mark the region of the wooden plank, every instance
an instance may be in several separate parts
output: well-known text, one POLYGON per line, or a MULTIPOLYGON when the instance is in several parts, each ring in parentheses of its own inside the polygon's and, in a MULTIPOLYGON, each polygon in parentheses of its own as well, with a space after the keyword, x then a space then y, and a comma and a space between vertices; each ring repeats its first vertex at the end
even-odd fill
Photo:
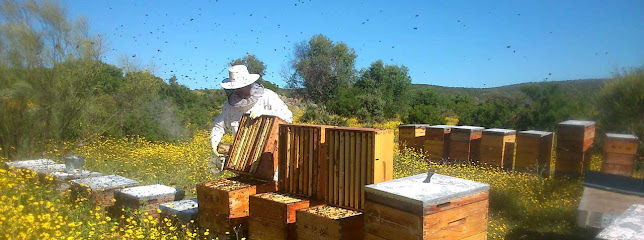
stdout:
POLYGON ((340 146, 343 146, 340 142, 340 131, 336 131, 338 132, 334 132, 335 137, 335 148, 334 152, 335 154, 333 166, 334 168, 334 175, 333 173, 334 181, 333 190, 332 192, 334 197, 332 203, 337 204, 339 201, 340 197, 340 193, 341 191, 339 187, 340 185, 340 163, 339 165, 341 150, 340 146))
POLYGON ((318 181, 318 180, 315 173, 317 172, 317 168, 315 168, 314 156, 315 158, 319 157, 314 148, 315 144, 315 140, 314 130, 309 128, 308 132, 307 136, 308 136, 309 147, 307 152, 309 157, 307 166, 308 174, 307 181, 308 190, 306 194, 311 197, 314 193, 314 183, 318 181))
POLYGON ((355 150, 356 154, 355 160, 356 164, 355 164, 353 184, 355 185, 355 189, 354 192, 356 195, 353 202, 353 206, 357 208, 362 207, 360 204, 361 195, 361 191, 363 191, 361 183, 361 166, 363 159, 362 159, 364 152, 363 154, 362 147, 363 144, 362 139, 362 134, 360 133, 356 133, 355 142, 356 140, 356 146, 355 150))
POLYGON ((357 207, 355 203, 357 190, 356 189, 355 179, 358 177, 355 173, 356 155, 356 139, 355 132, 350 132, 350 149, 349 147, 350 154, 350 158, 348 159, 349 163, 349 177, 347 178, 349 185, 349 195, 348 202, 346 205, 350 207, 355 209, 357 207))
POLYGON ((349 200, 351 192, 350 191, 350 178, 351 174, 350 167, 351 160, 350 162, 351 150, 351 143, 350 136, 351 132, 345 132, 344 135, 344 139, 343 137, 345 147, 344 150, 345 155, 342 159, 344 167, 346 168, 344 170, 345 174, 343 179, 342 179, 344 183, 344 196, 343 200, 340 204, 342 205, 340 206, 349 206, 349 200))
POLYGON ((296 169, 296 143, 295 139, 296 133, 297 128, 293 128, 289 137, 290 141, 290 145, 289 160, 290 165, 288 170, 290 175, 289 176, 289 192, 293 193, 294 191, 295 193, 296 185, 295 171, 296 169))
POLYGON ((362 141, 361 148, 361 167, 360 172, 361 170, 360 179, 360 206, 364 206, 365 204, 365 198, 364 193, 365 185, 367 184, 368 180, 367 181, 368 175, 367 173, 368 169, 368 162, 370 161, 369 154, 369 150, 370 150, 368 146, 369 145, 368 138, 369 133, 361 133, 361 143, 362 141))
POLYGON ((426 215, 423 219, 423 238, 426 239, 432 238, 447 239, 459 239, 474 235, 478 233, 487 231, 487 227, 488 201, 481 201, 475 203, 469 204, 462 207, 449 210, 430 215, 426 215))
POLYGON ((607 139, 604 143, 604 152, 607 153, 628 154, 634 155, 637 154, 638 143, 637 142, 625 141, 613 140, 609 140, 607 139))

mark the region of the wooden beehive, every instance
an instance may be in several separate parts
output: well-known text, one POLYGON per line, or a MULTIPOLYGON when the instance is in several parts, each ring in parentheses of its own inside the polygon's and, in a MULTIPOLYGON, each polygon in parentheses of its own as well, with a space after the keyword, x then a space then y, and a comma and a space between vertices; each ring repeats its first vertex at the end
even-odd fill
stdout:
POLYGON ((336 207, 325 205, 320 205, 312 207, 298 210, 296 212, 297 221, 296 224, 296 231, 297 239, 306 240, 338 240, 342 239, 351 240, 364 238, 363 228, 364 222, 363 214, 357 211, 336 207))
POLYGON ((279 125, 285 122, 278 117, 265 115, 261 116, 256 119, 251 119, 249 114, 244 114, 240 122, 239 128, 236 135, 224 168, 242 175, 248 175, 267 180, 272 180, 277 169, 279 149, 278 143, 279 125))
POLYGON ((285 193, 289 193, 312 198, 323 198, 325 186, 324 185, 327 173, 321 171, 327 168, 321 168, 321 165, 326 164, 326 149, 325 130, 332 126, 291 124, 282 124, 280 127, 279 138, 280 150, 278 169, 278 183, 279 191, 285 193))
POLYGON ((393 132, 390 130, 382 130, 366 128, 328 128, 326 131, 326 138, 328 153, 328 165, 321 171, 329 174, 325 184, 325 202, 331 205, 353 209, 362 209, 364 206, 364 186, 368 184, 377 183, 393 179, 393 132))
POLYGON ((203 227, 207 228, 216 233, 232 232, 234 227, 241 225, 244 232, 247 228, 249 212, 249 197, 256 194, 276 191, 276 182, 247 177, 248 176, 238 176, 226 179, 215 180, 198 184, 196 187, 198 202, 199 225, 203 227))
POLYGON ((429 182, 426 182, 427 174, 421 174, 366 186, 366 205, 364 210, 365 220, 364 230, 366 239, 486 239, 489 199, 489 185, 439 174, 434 174, 429 182))
POLYGON ((426 128, 430 125, 424 124, 404 124, 399 126, 399 149, 401 150, 406 147, 419 151, 423 150, 424 146, 423 147, 426 133, 426 128))
POLYGON ((595 122, 591 121, 569 120, 559 123, 557 126, 557 157, 555 163, 555 175, 558 176, 579 177, 589 168, 590 160, 589 154, 587 152, 594 140, 595 132, 595 122))
POLYGON ((514 157, 514 144, 516 140, 516 130, 493 128, 484 130, 482 134, 480 156, 481 162, 490 166, 503 168, 504 169, 512 169, 514 157))
POLYGON ((602 172, 626 176, 631 176, 633 171, 636 157, 639 139, 635 135, 621 134, 607 133, 604 142, 604 152, 603 157, 602 172))
POLYGON ((116 209, 136 209, 143 208, 142 211, 153 217, 158 217, 159 213, 157 210, 160 204, 173 201, 182 200, 185 196, 185 191, 168 186, 157 184, 151 185, 132 187, 117 191, 114 196, 116 201, 114 205, 116 209))
POLYGON ((452 127, 450 135, 449 152, 449 158, 453 160, 463 162, 463 161, 478 160, 480 153, 480 143, 484 127, 468 126, 455 126, 457 127, 452 127))
POLYGON ((79 171, 74 171, 73 173, 63 172, 55 172, 49 173, 53 178, 54 182, 57 186, 57 190, 61 191, 62 192, 66 191, 70 189, 71 185, 69 181, 71 180, 102 176, 102 174, 97 172, 94 172, 83 170, 79 171))
POLYGON ((554 140, 554 134, 550 132, 530 130, 528 131, 524 131, 518 132, 516 142, 516 157, 514 167, 514 171, 532 172, 539 173, 544 177, 549 175, 550 171, 550 165, 552 157, 554 140))
POLYGON ((138 186, 138 182, 118 175, 109 175, 107 176, 103 176, 79 179, 71 180, 71 190, 72 198, 70 199, 86 198, 92 201, 98 206, 105 207, 109 207, 114 205, 114 193, 119 190, 129 187, 138 186))
POLYGON ((296 210, 302 209, 310 207, 310 201, 306 199, 298 197, 294 195, 279 193, 262 193, 250 197, 249 234, 250 239, 262 240, 283 239, 296 239, 295 227, 296 217, 296 210))
POLYGON ((425 155, 426 154, 430 160, 442 160, 448 158, 449 146, 449 137, 453 126, 449 125, 434 125, 426 128, 424 146, 425 155))

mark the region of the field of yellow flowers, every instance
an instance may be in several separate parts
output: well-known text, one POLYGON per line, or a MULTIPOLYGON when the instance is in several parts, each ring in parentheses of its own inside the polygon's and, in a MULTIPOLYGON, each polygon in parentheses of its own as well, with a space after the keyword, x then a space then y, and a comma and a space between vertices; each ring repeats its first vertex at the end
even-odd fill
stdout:
MULTIPOLYGON (((213 235, 207 231, 188 225, 175 224, 165 219, 157 220, 134 212, 121 217, 110 217, 104 210, 95 208, 85 201, 71 201, 68 192, 61 194, 50 188, 50 179, 42 179, 29 172, 0 170, 0 239, 132 239, 136 238, 151 239, 202 239, 213 235)), ((589 233, 575 228, 575 210, 581 195, 582 188, 578 181, 555 180, 526 174, 513 173, 471 165, 458 165, 428 164, 421 154, 410 151, 395 151, 395 178, 426 172, 428 166, 435 168, 439 173, 491 184, 491 193, 488 238, 493 239, 516 239, 528 236, 544 238, 548 236, 587 237, 589 233), (552 235, 540 235, 536 233, 546 233, 552 235)), ((75 153, 87 156, 85 168, 105 174, 117 174, 137 180, 144 184, 160 183, 186 190, 187 197, 195 197, 195 183, 233 175, 226 172, 220 175, 211 174, 209 162, 211 154, 207 130, 197 131, 190 140, 177 142, 152 142, 141 138, 103 139, 81 146, 64 145, 55 147, 44 156, 59 161, 64 153, 75 153)), ((374 127, 395 129, 400 122, 388 122, 374 127)), ((224 142, 232 142, 232 136, 226 136, 224 142)), ((599 160, 596 155, 593 162, 599 160)))

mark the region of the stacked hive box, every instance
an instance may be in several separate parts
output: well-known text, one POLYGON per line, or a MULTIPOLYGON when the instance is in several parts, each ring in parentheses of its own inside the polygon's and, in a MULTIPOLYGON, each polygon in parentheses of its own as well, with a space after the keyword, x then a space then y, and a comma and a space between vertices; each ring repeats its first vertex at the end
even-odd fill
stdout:
POLYGON ((484 127, 468 126, 456 126, 451 129, 450 137, 449 150, 449 158, 453 160, 463 162, 463 161, 478 160, 480 152, 480 143, 484 127))
POLYGON ((449 146, 449 140, 451 129, 454 126, 448 125, 434 125, 426 128, 425 135, 424 148, 425 152, 430 160, 442 160, 448 158, 449 146))
POLYGON ((143 207, 143 213, 148 213, 148 215, 155 217, 159 216, 158 208, 160 204, 173 201, 182 200, 185 195, 185 191, 168 186, 156 184, 152 185, 133 187, 118 191, 114 194, 116 201, 114 206, 118 209, 138 209, 143 207))
POLYGON ((422 124, 405 124, 399 126, 399 149, 406 147, 413 149, 417 151, 422 151, 424 147, 425 136, 426 134, 426 128, 430 125, 422 124))
POLYGON ((328 177, 325 192, 325 202, 331 205, 341 207, 352 209, 362 209, 364 206, 364 185, 371 184, 391 180, 393 176, 393 132, 390 130, 383 130, 364 128, 328 128, 326 131, 326 139, 328 151, 328 164, 322 172, 328 173, 328 177))
POLYGON ((557 156, 555 164, 555 175, 557 176, 580 177, 585 170, 589 168, 590 157, 587 151, 593 144, 595 133, 595 122, 589 121, 569 120, 559 123, 557 126, 557 156))
POLYGON ((428 183, 426 173, 366 186, 366 206, 364 210, 364 225, 365 239, 482 239, 486 239, 489 189, 489 185, 485 184, 438 174, 434 174, 428 183))
POLYGON ((249 197, 254 194, 277 191, 277 186, 273 179, 277 170, 279 150, 279 125, 285 121, 273 116, 264 116, 254 119, 250 118, 249 114, 243 114, 239 127, 224 168, 240 175, 238 177, 201 183, 197 185, 198 210, 200 226, 208 228, 216 234, 220 234, 233 231, 234 227, 241 226, 243 233, 248 229, 249 197))
POLYGON ((241 176, 231 178, 212 181, 198 184, 196 188, 198 200, 198 205, 199 225, 209 229, 213 232, 219 234, 233 231, 233 228, 242 225, 242 230, 246 231, 249 213, 249 197, 256 194, 276 191, 276 182, 241 176))
POLYGON ((306 240, 318 239, 321 240, 327 240, 331 239, 344 240, 363 239, 364 234, 363 231, 364 220, 362 212, 336 207, 325 205, 314 206, 314 207, 297 210, 296 213, 298 221, 296 225, 297 239, 306 240))
POLYGON ((549 175, 553 149, 554 139, 554 134, 551 132, 528 130, 530 131, 522 131, 517 134, 516 147, 516 156, 514 170, 518 171, 533 172, 539 173, 544 177, 549 175))
POLYGON ((258 240, 267 239, 265 240, 282 239, 295 239, 295 234, 296 210, 307 208, 310 206, 310 200, 283 193, 264 193, 251 196, 250 199, 249 233, 249 238, 258 240))
POLYGON ((92 201, 98 206, 106 207, 110 207, 114 205, 114 195, 116 191, 129 187, 133 187, 138 185, 138 182, 118 175, 109 175, 107 176, 103 176, 80 179, 71 180, 72 199, 83 198, 87 198, 92 201))
POLYGON ((638 139, 635 135, 617 134, 607 133, 604 143, 604 150, 602 172, 626 176, 631 176, 634 168, 634 163, 637 152, 638 143, 638 139))
POLYGON ((481 155, 480 159, 482 163, 495 167, 499 167, 505 169, 512 169, 514 157, 514 149, 516 137, 516 131, 507 129, 498 129, 487 129, 483 131, 481 142, 481 155))

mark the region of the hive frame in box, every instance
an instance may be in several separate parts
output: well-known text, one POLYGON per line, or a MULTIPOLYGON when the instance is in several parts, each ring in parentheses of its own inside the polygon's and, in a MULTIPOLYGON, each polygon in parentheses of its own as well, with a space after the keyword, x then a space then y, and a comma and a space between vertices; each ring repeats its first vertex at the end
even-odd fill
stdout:
POLYGON ((310 207, 310 200, 289 194, 279 193, 263 193, 250 196, 249 206, 250 211, 249 216, 249 238, 258 240, 289 239, 295 239, 296 233, 295 234, 296 212, 297 210, 310 207))

